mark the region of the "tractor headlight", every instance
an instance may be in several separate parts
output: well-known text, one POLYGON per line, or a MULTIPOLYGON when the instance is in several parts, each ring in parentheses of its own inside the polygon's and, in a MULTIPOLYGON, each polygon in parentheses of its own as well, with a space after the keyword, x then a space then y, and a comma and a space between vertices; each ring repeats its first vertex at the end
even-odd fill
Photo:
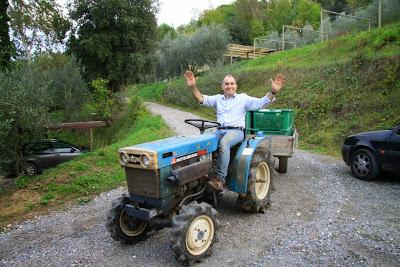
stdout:
POLYGON ((126 165, 129 161, 129 157, 127 153, 125 152, 120 152, 119 154, 120 164, 122 165, 126 165))
POLYGON ((144 154, 142 154, 141 157, 141 162, 144 167, 149 167, 150 163, 150 159, 148 155, 144 154))

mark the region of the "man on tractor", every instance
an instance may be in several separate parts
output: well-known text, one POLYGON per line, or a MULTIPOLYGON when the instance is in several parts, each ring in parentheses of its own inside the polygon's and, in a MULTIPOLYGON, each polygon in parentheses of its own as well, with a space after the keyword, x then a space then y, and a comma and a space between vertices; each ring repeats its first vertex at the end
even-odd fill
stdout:
POLYGON ((210 178, 209 184, 217 191, 223 191, 225 180, 227 175, 230 159, 230 148, 239 143, 244 139, 245 120, 245 115, 247 110, 257 110, 263 108, 275 100, 275 97, 282 88, 285 82, 284 75, 278 74, 274 80, 270 80, 271 84, 271 88, 264 97, 260 98, 252 97, 244 93, 236 94, 237 86, 235 77, 231 75, 225 75, 222 82, 222 86, 223 94, 219 94, 211 96, 202 95, 196 84, 196 78, 191 70, 187 70, 184 75, 186 79, 187 85, 192 91, 193 96, 200 104, 208 107, 212 107, 216 109, 217 120, 221 125, 215 132, 219 140, 219 151, 216 171, 215 176, 210 178))

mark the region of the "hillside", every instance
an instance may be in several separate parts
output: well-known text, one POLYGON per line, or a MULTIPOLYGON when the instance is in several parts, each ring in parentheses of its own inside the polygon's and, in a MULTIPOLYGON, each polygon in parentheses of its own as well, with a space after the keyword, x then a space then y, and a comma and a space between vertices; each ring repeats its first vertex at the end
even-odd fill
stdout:
MULTIPOLYGON (((70 204, 83 204, 89 202, 93 196, 120 186, 126 185, 125 174, 118 161, 118 149, 122 147, 168 137, 172 134, 170 130, 159 116, 154 116, 147 112, 142 105, 134 107, 135 111, 126 113, 124 118, 122 118, 112 126, 105 129, 101 134, 105 136, 112 131, 116 132, 110 135, 121 139, 107 145, 96 149, 80 157, 44 171, 43 174, 32 177, 25 176, 14 179, 0 178, 0 233, 5 226, 11 227, 12 223, 22 221, 47 212, 54 209, 60 209, 70 204), (6 180, 12 185, 4 186, 6 180)), ((80 137, 75 139, 79 141, 80 137)))
MULTIPOLYGON (((254 60, 241 62, 219 68, 199 75, 198 86, 203 94, 214 94, 220 91, 220 80, 224 74, 230 73, 237 77, 238 85, 238 92, 245 92, 253 96, 263 96, 269 89, 269 85, 265 83, 277 73, 283 73, 286 78, 286 86, 270 108, 291 108, 295 110, 295 124, 300 133, 302 145, 310 145, 326 153, 338 156, 341 143, 347 135, 361 131, 389 128, 400 123, 400 24, 396 23, 385 27, 364 32, 359 34, 343 36, 326 42, 262 57, 254 60)), ((138 96, 146 100, 156 101, 194 111, 213 118, 213 110, 200 107, 192 98, 190 91, 186 86, 183 78, 177 78, 167 83, 162 82, 149 85, 137 86, 133 88, 138 96)))

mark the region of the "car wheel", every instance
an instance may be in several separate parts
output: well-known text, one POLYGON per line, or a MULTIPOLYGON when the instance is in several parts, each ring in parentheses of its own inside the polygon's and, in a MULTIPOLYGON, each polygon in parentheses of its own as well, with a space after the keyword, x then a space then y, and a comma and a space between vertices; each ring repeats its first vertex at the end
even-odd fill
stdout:
POLYGON ((26 169, 25 171, 28 176, 33 176, 37 174, 38 174, 38 169, 36 165, 34 163, 30 162, 26 162, 26 169))
POLYGON ((359 179, 364 180, 372 180, 376 178, 379 174, 380 170, 380 167, 376 159, 376 158, 370 150, 364 149, 360 149, 355 151, 352 155, 351 160, 351 171, 354 176, 359 179))

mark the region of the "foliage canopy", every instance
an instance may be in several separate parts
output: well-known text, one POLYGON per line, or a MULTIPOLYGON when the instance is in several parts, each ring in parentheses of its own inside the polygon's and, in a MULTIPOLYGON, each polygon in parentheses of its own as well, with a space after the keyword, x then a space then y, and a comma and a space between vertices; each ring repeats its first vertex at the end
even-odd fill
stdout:
POLYGON ((0 71, 3 71, 9 69, 11 64, 11 58, 15 53, 15 48, 13 44, 10 40, 9 31, 9 24, 8 24, 10 19, 7 13, 8 3, 8 1, 2 1, 0 4, 0 71))
POLYGON ((154 42, 157 38, 155 13, 156 9, 155 0, 102 0, 98 1, 90 0, 74 0, 70 14, 71 18, 76 22, 72 29, 69 45, 69 51, 76 55, 81 61, 84 67, 84 77, 89 81, 99 78, 104 78, 110 80, 110 86, 116 91, 121 85, 125 85, 129 82, 139 82, 150 69, 150 61, 147 55, 152 52, 155 46, 154 42))
POLYGON ((69 22, 62 13, 61 8, 55 1, 49 0, 12 0, 10 4, 8 11, 11 19, 10 23, 12 30, 14 43, 15 43, 21 57, 30 60, 32 57, 33 53, 39 54, 45 51, 56 51, 60 50, 60 44, 62 44, 70 25, 69 22))

